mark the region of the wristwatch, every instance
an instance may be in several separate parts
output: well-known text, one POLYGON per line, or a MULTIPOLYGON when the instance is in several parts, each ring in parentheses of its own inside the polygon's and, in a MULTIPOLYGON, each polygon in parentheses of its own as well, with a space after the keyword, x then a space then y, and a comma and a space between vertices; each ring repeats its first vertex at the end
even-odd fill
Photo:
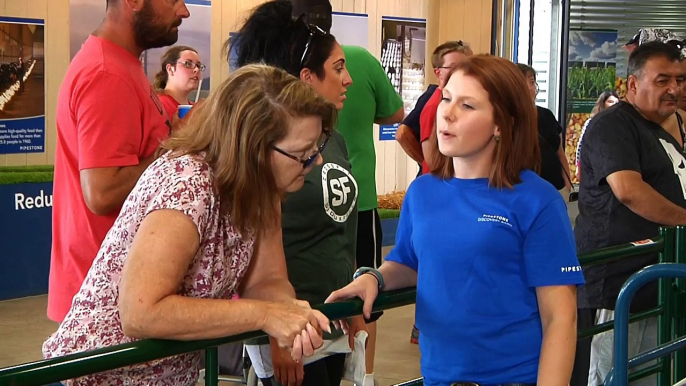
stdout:
POLYGON ((369 274, 375 277, 378 283, 378 287, 380 291, 383 288, 384 284, 384 280, 382 274, 376 269, 368 267, 362 267, 358 269, 357 270, 353 276, 353 280, 354 280, 365 274, 369 274))

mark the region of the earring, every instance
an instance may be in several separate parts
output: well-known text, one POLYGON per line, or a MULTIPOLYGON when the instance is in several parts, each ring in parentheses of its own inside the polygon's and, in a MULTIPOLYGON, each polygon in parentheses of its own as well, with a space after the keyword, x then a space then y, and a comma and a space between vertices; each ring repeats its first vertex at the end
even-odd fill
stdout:
POLYGON ((498 135, 499 136, 494 136, 494 139, 497 144, 500 140, 500 136, 498 135))

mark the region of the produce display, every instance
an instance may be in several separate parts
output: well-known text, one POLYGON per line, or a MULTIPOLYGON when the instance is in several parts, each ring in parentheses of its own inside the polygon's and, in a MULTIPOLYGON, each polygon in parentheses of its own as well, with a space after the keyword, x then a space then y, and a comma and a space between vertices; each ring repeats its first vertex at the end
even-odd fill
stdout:
POLYGON ((572 113, 568 125, 566 134, 565 151, 566 157, 569 163, 572 183, 578 184, 579 182, 576 177, 576 149, 582 130, 584 124, 590 117, 590 113, 572 113))
POLYGON ((624 78, 617 77, 615 81, 615 90, 620 99, 621 100, 622 100, 626 97, 627 89, 627 80, 628 79, 624 78))
MULTIPOLYGON (((576 159, 576 149, 584 124, 590 117, 590 112, 582 112, 578 113, 572 113, 568 122, 566 133, 565 152, 570 168, 572 182, 575 184, 579 183, 576 177, 577 160, 576 159)), ((610 82, 614 87, 609 87, 599 90, 600 88, 593 85, 589 86, 583 82, 586 78, 590 78, 590 75, 580 75, 578 71, 575 77, 575 87, 581 86, 584 91, 587 85, 589 89, 593 89, 596 96, 608 89, 614 89, 621 100, 626 97, 627 89, 627 82, 626 78, 615 77, 614 82, 610 82)), ((600 71, 595 73, 599 83, 604 85, 608 82, 607 75, 600 71)), ((570 70, 570 90, 576 90, 571 87, 572 83, 571 68, 570 70)), ((592 94, 587 94, 587 90, 579 94, 594 95, 592 94)), ((614 73, 614 71, 608 71, 608 73, 614 73)), ((609 68, 601 70, 609 70, 609 68)))
POLYGON ((387 194, 382 195, 378 195, 378 199, 379 209, 388 209, 397 210, 401 209, 405 194, 405 191, 394 191, 387 194))

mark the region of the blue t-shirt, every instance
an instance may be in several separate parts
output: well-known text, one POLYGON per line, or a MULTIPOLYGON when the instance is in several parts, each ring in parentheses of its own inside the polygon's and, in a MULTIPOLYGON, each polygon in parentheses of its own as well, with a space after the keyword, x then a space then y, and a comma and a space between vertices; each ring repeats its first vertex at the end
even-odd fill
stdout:
POLYGON ((536 382, 542 338, 542 330, 535 288, 541 286, 583 284, 584 280, 576 254, 574 237, 564 201, 558 191, 532 171, 523 171, 520 182, 513 189, 488 187, 488 179, 441 179, 431 175, 424 175, 415 180, 408 190, 402 207, 395 247, 385 259, 408 266, 418 272, 416 312, 416 324, 420 332, 421 365, 425 386, 448 386, 451 382, 469 381, 487 384, 536 382))

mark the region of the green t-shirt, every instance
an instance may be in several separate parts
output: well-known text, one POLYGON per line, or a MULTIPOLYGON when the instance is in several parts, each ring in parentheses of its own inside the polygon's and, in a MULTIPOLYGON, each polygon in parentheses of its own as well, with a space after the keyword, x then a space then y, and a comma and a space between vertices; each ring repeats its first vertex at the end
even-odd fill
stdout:
MULTIPOLYGON (((296 192, 288 195, 282 205, 282 218, 283 240, 289 280, 294 287, 298 299, 307 301, 312 305, 322 304, 332 292, 344 287, 351 282, 354 271, 356 249, 358 184, 352 174, 345 142, 340 133, 334 132, 323 154, 323 165, 314 167, 306 176, 303 187, 296 192)), ((343 334, 332 328, 333 336, 324 336, 329 339, 343 334)))
POLYGON ((379 61, 365 49, 357 46, 343 46, 343 50, 346 57, 346 66, 353 80, 352 84, 347 91, 347 98, 342 109, 339 114, 337 129, 344 137, 350 156, 353 173, 359 185, 360 190, 358 207, 360 211, 370 210, 378 207, 375 176, 376 158, 373 134, 374 119, 390 117, 403 107, 403 101, 396 92, 379 61))
MULTIPOLYGON (((312 305, 322 304, 332 292, 344 287, 351 282, 354 271, 356 250, 358 185, 352 173, 345 142, 340 133, 334 131, 330 140, 323 153, 323 165, 314 167, 306 176, 303 187, 296 192, 287 195, 282 205, 282 219, 283 241, 289 280, 295 289, 297 299, 308 301, 312 305)), ((332 328, 332 334, 324 334, 325 339, 333 339, 342 335, 342 332, 332 328)), ((269 342, 266 338, 246 340, 246 344, 265 344, 269 342)))

